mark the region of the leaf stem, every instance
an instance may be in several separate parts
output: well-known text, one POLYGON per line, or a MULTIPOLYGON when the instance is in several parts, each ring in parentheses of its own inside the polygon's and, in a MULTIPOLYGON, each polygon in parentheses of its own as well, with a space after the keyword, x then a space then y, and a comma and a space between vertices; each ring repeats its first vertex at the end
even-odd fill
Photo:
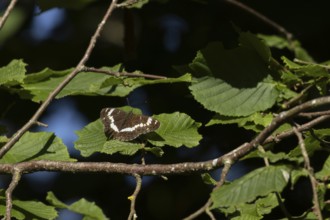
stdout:
POLYGON ((123 72, 115 71, 100 69, 92 67, 84 67, 82 71, 85 72, 90 72, 101 73, 113 76, 119 77, 123 76, 136 77, 141 77, 153 79, 164 79, 168 78, 164 76, 152 75, 151 74, 135 73, 123 72))
POLYGON ((132 195, 129 197, 131 202, 130 211, 128 218, 128 220, 133 220, 137 219, 137 216, 135 208, 136 200, 139 193, 141 189, 142 183, 142 179, 140 175, 136 174, 134 174, 134 176, 136 180, 136 186, 134 191, 132 195))

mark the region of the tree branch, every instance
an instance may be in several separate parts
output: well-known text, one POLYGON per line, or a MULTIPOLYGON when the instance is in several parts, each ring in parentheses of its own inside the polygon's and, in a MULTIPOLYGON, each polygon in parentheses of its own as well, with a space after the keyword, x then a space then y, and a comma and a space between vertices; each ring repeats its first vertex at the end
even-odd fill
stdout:
POLYGON ((12 180, 9 186, 6 191, 5 196, 6 194, 6 220, 10 220, 11 219, 12 201, 12 194, 14 190, 18 184, 19 181, 21 177, 21 170, 17 169, 13 169, 13 173, 12 180))
POLYGON ((92 67, 84 67, 82 71, 85 72, 91 72, 107 74, 108 75, 120 77, 121 76, 137 77, 141 77, 153 79, 165 79, 168 77, 155 75, 148 74, 123 72, 114 71, 101 69, 96 68, 92 67))
POLYGON ((6 21, 9 16, 9 15, 15 6, 15 5, 17 2, 17 0, 11 0, 10 3, 7 8, 5 12, 1 18, 0 16, 0 31, 4 25, 6 21))
MULTIPOLYGON (((199 209, 195 212, 188 216, 189 217, 184 218, 184 220, 191 220, 196 218, 205 212, 212 220, 217 220, 209 209, 213 202, 212 201, 211 196, 206 203, 199 209)), ((224 184, 226 177, 232 165, 232 161, 230 160, 226 160, 225 164, 224 162, 224 167, 222 171, 220 179, 217 183, 216 187, 214 187, 212 191, 214 191, 219 188, 224 184)))
POLYGON ((135 189, 133 193, 129 198, 130 202, 131 200, 130 212, 128 218, 128 220, 133 220, 137 219, 137 216, 135 208, 136 200, 139 193, 141 189, 142 183, 142 179, 140 175, 136 174, 134 174, 134 176, 136 180, 136 185, 135 189))
POLYGON ((314 206, 313 210, 315 214, 319 220, 323 220, 321 209, 320 207, 318 195, 317 188, 318 183, 315 177, 313 168, 311 167, 309 157, 306 149, 304 140, 302 135, 301 132, 299 132, 296 126, 293 126, 293 130, 298 139, 299 145, 301 149, 302 155, 304 159, 305 165, 305 167, 307 170, 311 184, 313 193, 313 200, 314 206))
POLYGON ((110 5, 104 16, 98 26, 95 32, 91 38, 90 42, 82 58, 78 64, 72 72, 52 91, 38 109, 28 122, 12 136, 10 140, 0 149, 0 159, 4 156, 6 152, 10 150, 10 149, 30 127, 37 123, 38 119, 46 109, 50 103, 63 88, 83 69, 85 64, 89 58, 95 46, 97 40, 106 22, 114 10, 117 6, 117 0, 113 0, 110 5))
POLYGON ((270 19, 264 15, 252 8, 238 1, 234 0, 223 0, 228 3, 236 6, 242 9, 243 10, 248 12, 258 18, 265 23, 269 25, 275 29, 280 33, 284 35, 289 42, 291 42, 293 38, 293 34, 286 30, 284 27, 270 19))

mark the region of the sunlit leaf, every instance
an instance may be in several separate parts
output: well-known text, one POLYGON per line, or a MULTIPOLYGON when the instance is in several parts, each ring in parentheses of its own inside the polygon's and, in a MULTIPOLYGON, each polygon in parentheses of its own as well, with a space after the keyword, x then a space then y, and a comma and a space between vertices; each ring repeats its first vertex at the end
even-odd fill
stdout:
POLYGON ((63 143, 61 139, 57 137, 53 133, 47 132, 38 132, 34 133, 30 132, 26 132, 14 146, 5 154, 3 158, 0 159, 0 163, 14 163, 26 161, 37 160, 45 160, 68 161, 75 161, 75 159, 71 158, 68 152, 67 148, 63 143))
POLYGON ((211 196, 213 203, 212 208, 224 207, 228 206, 237 205, 255 200, 258 196, 265 196, 272 192, 281 192, 287 184, 289 180, 289 171, 287 167, 281 166, 270 166, 268 167, 260 168, 253 171, 227 185, 224 185, 212 192, 211 196))
POLYGON ((66 205, 57 198, 56 197, 53 192, 48 192, 47 197, 47 201, 56 207, 61 209, 65 208, 73 212, 79 213, 79 214, 83 215, 87 219, 104 220, 108 219, 104 214, 102 210, 93 202, 90 202, 83 198, 75 202, 70 205, 66 205))
POLYGON ((26 70, 25 68, 27 64, 26 64, 21 60, 12 60, 8 65, 0 68, 0 85, 10 86, 22 83, 25 76, 26 70))
POLYGON ((171 114, 160 114, 153 117, 160 121, 160 127, 154 132, 160 136, 147 140, 151 143, 157 146, 163 146, 167 145, 175 147, 185 146, 188 147, 193 147, 197 146, 202 138, 197 129, 201 126, 201 123, 196 122, 189 116, 183 113, 176 112, 171 114))

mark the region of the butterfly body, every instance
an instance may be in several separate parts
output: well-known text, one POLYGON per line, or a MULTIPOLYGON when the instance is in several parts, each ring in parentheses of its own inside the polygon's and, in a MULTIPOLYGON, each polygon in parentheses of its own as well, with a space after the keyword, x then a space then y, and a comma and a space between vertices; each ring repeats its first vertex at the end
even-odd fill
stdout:
POLYGON ((127 113, 122 110, 114 108, 103 108, 100 113, 101 120, 104 125, 104 132, 107 137, 122 141, 130 141, 134 139, 143 134, 149 133, 154 131, 159 128, 160 124, 158 120, 154 119, 151 117, 143 115, 138 115, 131 113, 133 112, 127 113))

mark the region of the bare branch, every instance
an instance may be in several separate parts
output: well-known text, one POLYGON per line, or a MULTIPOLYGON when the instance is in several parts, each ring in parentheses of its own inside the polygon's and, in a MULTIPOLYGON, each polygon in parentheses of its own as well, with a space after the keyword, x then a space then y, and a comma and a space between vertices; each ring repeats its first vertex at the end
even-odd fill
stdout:
POLYGON ((9 15, 15 6, 15 5, 17 2, 17 0, 11 0, 10 3, 7 8, 5 12, 1 18, 0 16, 0 31, 4 25, 6 21, 9 16, 9 15))
POLYGON ((98 26, 95 32, 91 38, 90 42, 86 51, 82 58, 78 64, 72 72, 52 91, 38 109, 28 122, 12 136, 10 140, 0 149, 0 158, 2 158, 5 154, 20 138, 30 127, 37 123, 38 119, 46 109, 50 103, 63 88, 83 69, 85 64, 89 58, 95 46, 97 40, 106 22, 110 16, 117 5, 117 0, 113 0, 110 5, 104 16, 98 26))
POLYGON ((9 220, 11 219, 12 201, 12 194, 14 190, 18 184, 19 181, 21 177, 21 171, 18 169, 14 169, 13 172, 12 180, 9 186, 6 191, 6 218, 4 219, 9 220))
POLYGON ((302 155, 304 159, 305 165, 306 170, 307 168, 308 173, 312 188, 313 194, 314 209, 315 214, 319 220, 323 220, 322 214, 319 202, 317 188, 318 183, 315 177, 313 168, 311 167, 309 157, 306 149, 304 140, 302 135, 301 132, 299 132, 296 126, 293 126, 293 130, 297 137, 299 142, 299 145, 301 149, 302 155))
POLYGON ((316 117, 324 115, 330 115, 330 110, 327 110, 325 111, 309 112, 305 112, 299 113, 299 115, 298 116, 310 118, 316 117))
POLYGON ((265 23, 269 25, 285 36, 289 42, 291 42, 293 38, 293 34, 291 33, 282 26, 267 17, 254 9, 238 1, 234 0, 225 0, 225 2, 236 6, 242 9, 243 10, 248 12, 258 18, 265 23))
POLYGON ((92 67, 83 67, 85 68, 81 71, 88 72, 102 73, 105 74, 119 77, 122 76, 137 77, 141 77, 153 79, 165 79, 168 77, 155 75, 139 73, 135 73, 121 72, 108 70, 100 69, 92 67))
MULTIPOLYGON (((304 124, 303 124, 297 128, 299 132, 309 130, 318 124, 322 122, 330 119, 330 115, 324 115, 315 119, 304 124)), ((273 142, 277 142, 285 138, 292 136, 294 133, 292 129, 290 129, 290 130, 282 132, 273 136, 270 136, 262 143, 265 144, 273 142)), ((300 112, 299 116, 301 114, 300 112)))
POLYGON ((135 206, 137 197, 141 189, 142 183, 142 179, 140 175, 136 174, 134 174, 134 176, 136 180, 136 185, 135 189, 133 193, 129 198, 131 202, 130 211, 128 218, 128 220, 133 220, 137 219, 137 215, 136 213, 135 206))

